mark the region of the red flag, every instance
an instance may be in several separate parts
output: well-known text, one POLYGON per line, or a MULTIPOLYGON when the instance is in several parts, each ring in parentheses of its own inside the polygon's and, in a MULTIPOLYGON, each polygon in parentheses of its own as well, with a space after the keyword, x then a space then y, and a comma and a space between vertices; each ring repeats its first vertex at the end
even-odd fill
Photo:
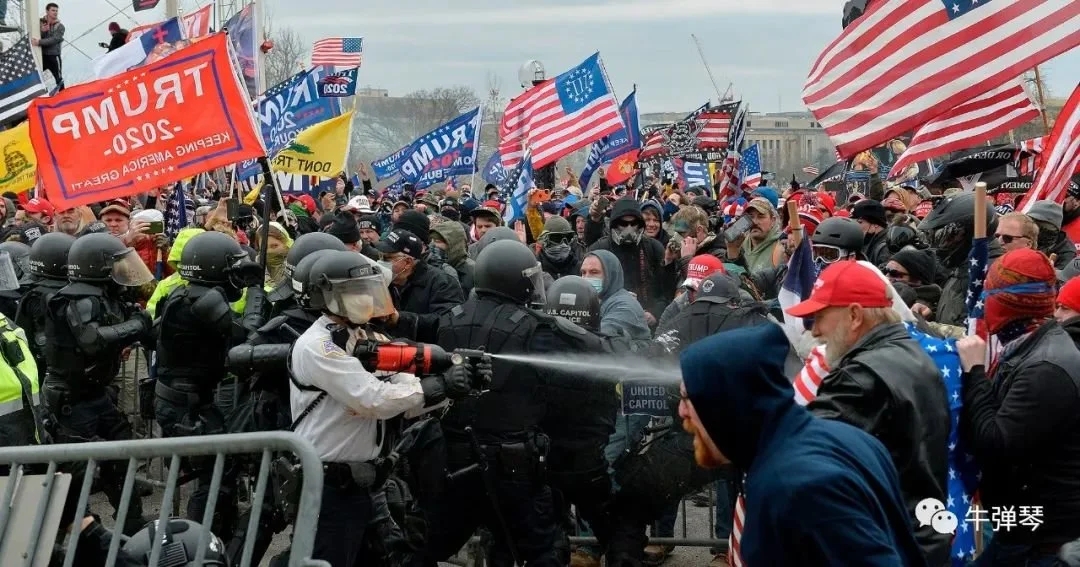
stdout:
POLYGON ((606 179, 609 185, 618 185, 626 182, 633 177, 637 170, 636 166, 638 159, 639 150, 633 150, 614 159, 609 166, 606 173, 606 179))
POLYGON ((1046 143, 1039 160, 1040 166, 1033 185, 1020 204, 1017 210, 1028 213, 1037 200, 1050 200, 1061 204, 1066 196, 1071 176, 1075 173, 1080 162, 1080 86, 1078 86, 1063 108, 1046 143))
POLYGON ((885 0, 875 3, 822 52, 807 78, 802 98, 846 159, 912 130, 942 114, 1008 82, 1037 65, 1080 45, 1080 2, 1073 0, 982 0, 978 2, 946 0, 885 0))

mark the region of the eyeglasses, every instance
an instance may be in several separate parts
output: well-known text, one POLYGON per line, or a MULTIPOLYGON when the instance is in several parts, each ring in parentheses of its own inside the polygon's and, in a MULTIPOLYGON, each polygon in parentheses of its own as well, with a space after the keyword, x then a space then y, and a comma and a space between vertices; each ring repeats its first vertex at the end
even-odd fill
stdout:
POLYGON ((899 270, 891 269, 885 269, 884 273, 887 277, 897 279, 906 278, 910 276, 910 274, 899 270))
POLYGON ((1020 236, 1004 234, 999 234, 994 236, 1003 242, 1003 244, 1011 244, 1014 240, 1019 239, 1027 239, 1027 236, 1020 236))

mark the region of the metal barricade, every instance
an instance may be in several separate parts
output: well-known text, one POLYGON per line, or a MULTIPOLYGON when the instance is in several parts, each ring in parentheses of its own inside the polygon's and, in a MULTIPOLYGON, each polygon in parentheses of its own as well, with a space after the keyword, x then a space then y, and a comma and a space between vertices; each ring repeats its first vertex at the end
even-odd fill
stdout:
MULTIPOLYGON (((34 566, 39 543, 37 535, 43 531, 55 480, 62 477, 56 473, 58 463, 86 461, 86 469, 66 550, 64 567, 71 567, 82 528, 80 521, 86 514, 97 463, 104 461, 128 461, 117 518, 116 526, 123 526, 133 493, 135 475, 140 459, 170 458, 167 478, 158 521, 166 522, 179 478, 181 457, 215 456, 209 496, 201 524, 203 528, 196 564, 200 564, 209 542, 210 526, 221 487, 226 455, 261 452, 261 461, 240 567, 250 567, 264 498, 268 485, 273 452, 288 451, 295 454, 303 467, 299 506, 293 528, 289 567, 330 567, 327 562, 311 559, 320 505, 323 482, 321 462, 311 443, 291 432, 253 433, 53 445, 0 448, 0 465, 10 466, 11 473, 0 499, 0 551, 5 547, 4 538, 10 522, 32 519, 30 540, 20 557, 25 557, 25 567, 34 566), (33 514, 20 514, 12 508, 16 485, 23 466, 33 464, 49 466, 43 481, 43 493, 33 514)), ((115 566, 121 538, 112 537, 105 567, 115 566)), ((155 538, 149 565, 156 566, 161 553, 161 538, 155 538)))

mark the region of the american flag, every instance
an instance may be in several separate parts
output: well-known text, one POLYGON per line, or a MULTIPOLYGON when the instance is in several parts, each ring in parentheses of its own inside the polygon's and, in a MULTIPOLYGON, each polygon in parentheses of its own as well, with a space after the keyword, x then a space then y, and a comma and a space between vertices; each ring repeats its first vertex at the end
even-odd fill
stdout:
POLYGON ((165 227, 165 234, 170 240, 174 240, 179 232, 188 226, 187 200, 184 188, 182 183, 178 182, 175 186, 166 204, 166 208, 164 213, 165 227))
POLYGON ((317 66, 321 65, 343 67, 360 67, 362 63, 363 38, 350 38, 334 37, 320 40, 314 43, 312 54, 312 65, 317 66))
POLYGON ((1049 0, 1034 2, 1015 0, 878 0, 822 52, 810 71, 803 92, 803 100, 846 158, 908 132, 994 88, 1006 83, 1028 70, 1080 44, 1080 3, 1075 0, 1049 0))
POLYGON ((624 127, 618 103, 611 89, 598 52, 576 67, 530 89, 510 102, 500 124, 500 151, 503 167, 514 168, 523 158, 526 148, 531 150, 533 168, 543 167, 607 135, 616 133, 624 127))
POLYGON ((46 94, 46 89, 42 81, 41 75, 36 67, 28 37, 24 37, 0 55, 0 124, 21 119, 34 98, 46 94))
POLYGON ((969 254, 969 284, 965 299, 968 316, 967 323, 968 335, 978 334, 985 337, 985 331, 979 332, 980 323, 983 318, 985 305, 982 296, 988 264, 989 243, 986 237, 973 239, 971 250, 969 254))
POLYGON ((804 233, 788 262, 788 268, 781 283, 781 288, 776 299, 784 311, 784 326, 790 337, 797 337, 806 329, 803 318, 793 316, 787 313, 787 309, 809 298, 818 275, 811 248, 810 235, 804 233))
POLYGON ((1071 177, 1080 169, 1080 85, 1071 95, 1055 122, 1054 126, 1039 160, 1039 170, 1035 178, 1035 182, 1018 207, 1019 212, 1027 213, 1037 200, 1049 200, 1060 204, 1065 200, 1071 177))
POLYGON ((709 107, 707 102, 706 105, 694 111, 685 119, 672 125, 666 129, 654 132, 645 137, 639 160, 650 161, 673 157, 681 157, 682 152, 669 152, 672 140, 690 139, 695 141, 690 151, 723 150, 729 146, 729 136, 738 103, 709 107))
POLYGON ((968 148, 986 141, 1039 117, 1039 110, 1032 102, 1022 83, 1016 80, 986 93, 949 111, 924 125, 916 132, 906 150, 891 167, 891 177, 898 177, 908 167, 920 161, 968 148))
POLYGON ((762 178, 759 150, 759 145, 753 144, 742 153, 741 168, 741 187, 745 190, 749 190, 755 188, 760 185, 762 178))
POLYGON ((522 159, 510 175, 503 195, 508 204, 503 211, 504 222, 508 225, 516 219, 524 217, 528 196, 528 191, 536 186, 533 177, 533 168, 531 156, 531 152, 527 151, 522 159))
POLYGON ((815 176, 819 175, 820 171, 815 165, 809 165, 802 168, 803 172, 809 175, 815 176))
POLYGON ((739 188, 739 165, 741 158, 740 154, 729 148, 720 170, 718 177, 719 186, 716 192, 717 194, 715 198, 720 201, 724 201, 729 196, 736 196, 742 193, 739 188))

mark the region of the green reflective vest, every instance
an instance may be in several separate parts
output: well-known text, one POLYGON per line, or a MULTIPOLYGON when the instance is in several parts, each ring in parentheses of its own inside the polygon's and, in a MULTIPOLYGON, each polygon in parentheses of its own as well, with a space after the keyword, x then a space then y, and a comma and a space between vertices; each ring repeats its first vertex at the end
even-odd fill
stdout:
MULTIPOLYGON (((19 418, 9 417, 25 409, 22 417, 31 419, 29 424, 36 424, 36 407, 40 405, 38 369, 30 351, 24 331, 13 324, 4 315, 0 313, 0 423, 19 418)), ((34 427, 33 435, 36 439, 5 439, 7 444, 30 444, 39 439, 40 432, 34 427)))

